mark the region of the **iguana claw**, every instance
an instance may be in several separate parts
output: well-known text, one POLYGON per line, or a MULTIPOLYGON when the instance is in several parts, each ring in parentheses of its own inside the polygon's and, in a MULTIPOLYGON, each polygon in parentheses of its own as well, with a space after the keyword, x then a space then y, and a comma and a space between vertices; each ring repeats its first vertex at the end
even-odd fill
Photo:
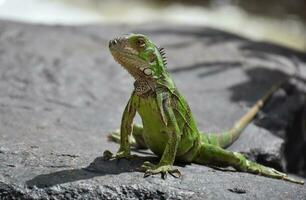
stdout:
POLYGON ((168 165, 158 166, 146 161, 141 167, 141 168, 145 173, 144 172, 144 177, 148 177, 157 174, 161 174, 161 178, 164 179, 168 178, 167 177, 167 174, 169 174, 175 178, 177 178, 181 177, 181 172, 177 169, 173 169, 172 166, 168 165))
POLYGON ((113 157, 113 153, 108 150, 106 150, 103 152, 103 156, 104 160, 109 160, 113 157))

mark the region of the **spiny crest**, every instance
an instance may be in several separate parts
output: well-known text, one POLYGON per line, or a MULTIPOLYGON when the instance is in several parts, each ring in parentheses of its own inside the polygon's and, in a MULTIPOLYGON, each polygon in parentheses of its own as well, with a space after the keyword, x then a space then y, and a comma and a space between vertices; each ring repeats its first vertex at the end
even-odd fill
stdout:
POLYGON ((165 54, 164 48, 160 47, 158 48, 160 53, 162 57, 163 62, 166 67, 167 64, 167 60, 165 54))

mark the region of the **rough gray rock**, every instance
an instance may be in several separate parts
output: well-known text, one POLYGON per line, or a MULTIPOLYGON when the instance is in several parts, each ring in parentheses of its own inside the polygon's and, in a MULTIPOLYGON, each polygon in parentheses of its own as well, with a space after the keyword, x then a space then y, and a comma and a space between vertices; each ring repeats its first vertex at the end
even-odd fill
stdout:
POLYGON ((135 170, 144 159, 157 160, 150 152, 138 152, 143 158, 132 161, 103 161, 101 155, 106 148, 116 152, 118 145, 108 142, 106 138, 106 132, 119 127, 121 115, 132 88, 132 78, 114 62, 107 49, 109 39, 127 32, 140 32, 149 35, 156 43, 165 47, 168 57, 169 68, 178 86, 190 104, 201 130, 215 132, 229 128, 272 84, 289 76, 298 68, 300 71, 298 76, 276 93, 255 122, 248 126, 244 134, 230 149, 243 152, 253 159, 274 167, 286 169, 287 154, 283 154, 283 149, 289 148, 286 144, 287 133, 303 106, 305 86, 304 82, 306 54, 270 44, 251 41, 236 35, 208 28, 182 27, 153 24, 139 27, 97 25, 73 27, 33 25, 4 21, 0 22, 0 199, 199 199, 306 199, 306 187, 286 182, 244 173, 217 170, 204 166, 193 164, 184 165, 178 164, 183 174, 181 179, 169 178, 163 181, 158 177, 142 178, 143 174, 135 170))

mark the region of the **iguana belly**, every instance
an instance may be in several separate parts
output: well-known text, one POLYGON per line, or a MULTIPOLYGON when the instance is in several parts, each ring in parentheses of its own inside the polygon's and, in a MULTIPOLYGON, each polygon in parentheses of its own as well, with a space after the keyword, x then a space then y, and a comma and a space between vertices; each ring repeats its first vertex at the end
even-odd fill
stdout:
MULTIPOLYGON (((139 98, 139 104, 137 110, 142 120, 144 131, 144 140, 146 144, 153 153, 159 156, 161 156, 163 153, 167 143, 169 135, 169 130, 163 121, 158 107, 155 98, 151 97, 147 97, 145 98, 139 98)), ((185 132, 181 132, 182 137, 179 143, 177 153, 177 157, 184 158, 184 154, 188 152, 194 145, 196 139, 197 139, 194 135, 195 133, 191 133, 185 129, 185 132)), ((182 121, 178 119, 178 123, 182 121)), ((179 123, 179 127, 181 127, 180 125, 179 123)))
POLYGON ((144 141, 151 151, 157 155, 161 156, 165 148, 168 138, 168 136, 166 132, 167 128, 163 123, 157 104, 154 98, 150 97, 145 97, 147 98, 139 98, 139 103, 138 110, 137 110, 142 120, 144 131, 144 141))

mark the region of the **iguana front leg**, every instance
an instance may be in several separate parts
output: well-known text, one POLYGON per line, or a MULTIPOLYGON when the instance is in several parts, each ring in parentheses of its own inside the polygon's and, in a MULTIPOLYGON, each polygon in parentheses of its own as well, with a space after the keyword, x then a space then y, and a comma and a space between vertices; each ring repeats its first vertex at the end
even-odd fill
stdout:
MULTIPOLYGON (((145 143, 144 138, 144 134, 143 127, 139 125, 135 124, 133 124, 132 134, 129 138, 129 142, 131 146, 137 149, 148 149, 147 145, 145 143)), ((118 129, 114 131, 110 133, 109 132, 108 138, 109 140, 120 144, 121 136, 120 129, 118 129)))
POLYGON ((103 155, 105 159, 118 158, 116 159, 125 158, 129 158, 134 157, 134 156, 130 154, 130 149, 129 136, 131 135, 132 131, 132 124, 136 113, 136 109, 135 98, 134 93, 133 93, 128 102, 125 108, 122 118, 121 122, 120 135, 120 147, 116 155, 114 155, 109 151, 108 150, 104 151, 103 155))
MULTIPOLYGON (((159 174, 160 173, 163 179, 165 179, 168 173, 173 176, 176 177, 180 177, 181 175, 180 171, 177 169, 173 169, 173 164, 175 160, 177 150, 181 137, 181 132, 178 126, 178 124, 172 109, 170 106, 170 100, 167 95, 165 95, 166 99, 160 102, 164 105, 159 107, 161 108, 160 112, 164 113, 165 115, 167 127, 168 140, 161 158, 158 164, 156 165, 153 164, 149 162, 144 162, 144 163, 141 167, 145 172, 144 177, 147 177, 155 174, 159 174)), ((164 94, 157 94, 157 96, 162 95, 164 94)))

